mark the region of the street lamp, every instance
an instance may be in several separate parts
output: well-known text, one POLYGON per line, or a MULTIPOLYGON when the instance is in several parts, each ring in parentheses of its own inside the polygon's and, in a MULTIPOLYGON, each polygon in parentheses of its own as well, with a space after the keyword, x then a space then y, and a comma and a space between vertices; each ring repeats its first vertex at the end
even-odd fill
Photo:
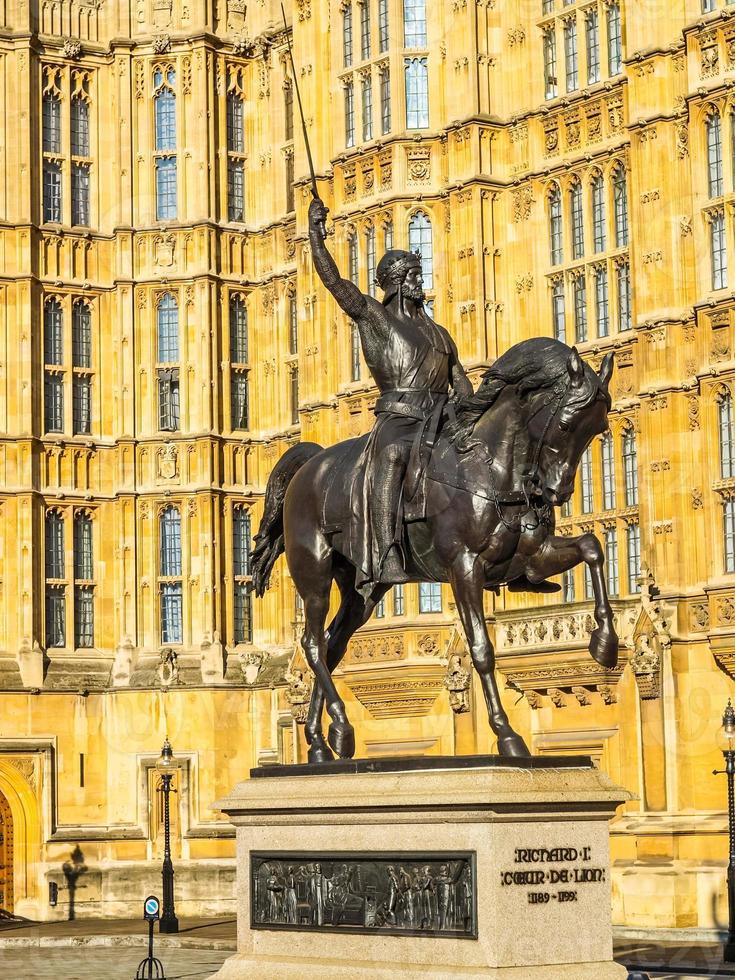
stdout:
POLYGON ((171 792, 177 792, 171 788, 171 783, 178 765, 174 758, 170 742, 166 736, 160 757, 154 766, 161 777, 161 785, 156 792, 163 792, 164 810, 164 856, 162 870, 163 900, 162 905, 162 913, 158 929, 162 933, 177 933, 179 929, 178 919, 175 914, 174 899, 174 871, 171 859, 170 838, 170 816, 169 797, 171 792))
POLYGON ((729 839, 729 859, 727 875, 729 921, 728 933, 723 956, 724 962, 735 962, 735 789, 734 785, 735 773, 735 710, 730 699, 723 714, 722 725, 718 731, 717 740, 718 747, 722 750, 725 760, 725 770, 714 770, 713 774, 726 773, 728 784, 728 817, 729 839))

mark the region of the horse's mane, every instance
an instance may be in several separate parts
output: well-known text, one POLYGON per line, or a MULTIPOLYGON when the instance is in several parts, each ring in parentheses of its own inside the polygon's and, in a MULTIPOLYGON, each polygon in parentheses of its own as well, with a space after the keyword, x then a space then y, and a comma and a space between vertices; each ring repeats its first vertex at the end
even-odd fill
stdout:
MULTIPOLYGON (((479 419, 497 400, 506 387, 514 386, 518 395, 522 399, 539 391, 548 389, 561 395, 569 381, 568 362, 573 349, 554 338, 534 337, 516 344, 497 359, 484 375, 474 396, 464 399, 457 413, 460 438, 469 435, 479 419)), ((566 404, 567 409, 581 409, 593 401, 602 392, 610 403, 609 394, 601 387, 597 374, 585 363, 585 378, 588 383, 581 387, 578 394, 566 404)))

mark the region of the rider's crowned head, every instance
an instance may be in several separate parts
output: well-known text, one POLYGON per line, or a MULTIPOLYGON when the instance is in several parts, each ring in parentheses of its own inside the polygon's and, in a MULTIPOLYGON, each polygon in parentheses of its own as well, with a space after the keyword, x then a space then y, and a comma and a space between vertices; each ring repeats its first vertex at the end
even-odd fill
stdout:
POLYGON ((418 304, 422 304, 425 297, 423 286, 421 260, 419 254, 399 249, 391 249, 386 252, 378 264, 376 272, 376 281, 380 288, 384 290, 383 304, 387 305, 399 292, 405 297, 418 304))

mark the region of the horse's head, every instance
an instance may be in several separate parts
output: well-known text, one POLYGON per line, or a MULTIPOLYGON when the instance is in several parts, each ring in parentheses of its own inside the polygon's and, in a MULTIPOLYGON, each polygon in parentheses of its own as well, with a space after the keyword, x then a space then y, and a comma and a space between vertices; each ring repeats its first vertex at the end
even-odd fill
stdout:
POLYGON ((582 360, 576 348, 572 348, 566 363, 567 376, 556 385, 547 411, 538 411, 529 419, 528 432, 536 446, 535 477, 545 502, 557 506, 569 500, 573 493, 576 473, 582 454, 594 438, 608 429, 608 413, 611 403, 608 387, 613 368, 613 353, 606 354, 598 374, 582 360))

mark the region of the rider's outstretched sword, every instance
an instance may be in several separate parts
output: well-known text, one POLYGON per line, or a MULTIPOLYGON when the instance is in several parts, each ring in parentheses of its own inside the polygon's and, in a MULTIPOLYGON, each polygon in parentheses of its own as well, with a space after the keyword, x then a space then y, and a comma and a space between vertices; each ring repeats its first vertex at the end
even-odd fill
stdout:
MULTIPOLYGON (((289 57, 292 69, 293 81, 296 92, 305 143, 307 157, 311 178, 311 186, 313 197, 319 200, 319 195, 313 162, 300 93, 293 56, 291 42, 286 19, 283 3, 281 3, 282 13, 286 35, 289 57)), ((325 224, 323 220, 320 224, 323 237, 327 237, 325 224)))

